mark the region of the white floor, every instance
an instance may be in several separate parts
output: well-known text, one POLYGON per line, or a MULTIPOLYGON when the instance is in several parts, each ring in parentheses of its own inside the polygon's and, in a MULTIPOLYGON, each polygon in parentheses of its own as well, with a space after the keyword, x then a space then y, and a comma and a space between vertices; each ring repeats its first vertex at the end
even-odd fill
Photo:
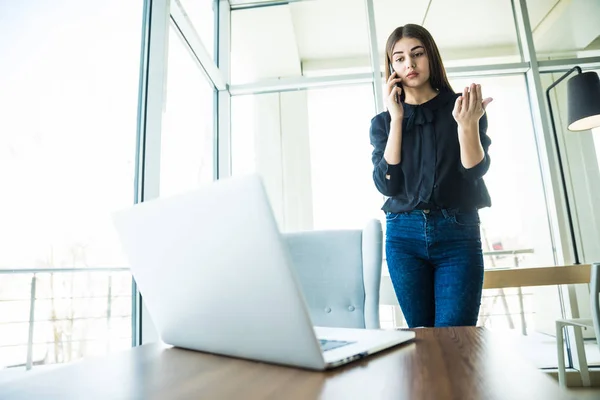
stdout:
POLYGON ((26 377, 32 376, 34 374, 45 372, 52 369, 59 368, 67 364, 48 364, 50 365, 36 366, 28 371, 24 367, 16 368, 6 368, 0 369, 0 386, 9 382, 26 377))
MULTIPOLYGON (((539 368, 557 368, 558 362, 556 347, 556 337, 533 332, 526 336, 514 334, 510 334, 509 339, 513 344, 517 351, 539 368)), ((600 366, 600 350, 595 340, 586 340, 584 344, 585 346, 587 361, 589 366, 600 366)))

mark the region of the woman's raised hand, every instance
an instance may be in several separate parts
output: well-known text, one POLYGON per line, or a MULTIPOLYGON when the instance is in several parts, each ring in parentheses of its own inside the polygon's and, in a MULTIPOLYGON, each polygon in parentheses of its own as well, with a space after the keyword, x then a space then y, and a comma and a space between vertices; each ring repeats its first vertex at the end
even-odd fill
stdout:
POLYGON ((470 87, 466 87, 463 91, 463 94, 456 99, 455 105, 452 114, 461 129, 478 124, 479 119, 484 115, 486 107, 493 99, 491 98, 482 99, 481 85, 472 83, 470 87))

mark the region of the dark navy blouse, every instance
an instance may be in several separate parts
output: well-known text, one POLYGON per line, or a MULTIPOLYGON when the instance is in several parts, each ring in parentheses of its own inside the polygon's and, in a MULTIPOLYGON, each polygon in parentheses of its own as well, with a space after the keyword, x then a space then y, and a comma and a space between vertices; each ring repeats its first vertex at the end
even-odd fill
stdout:
POLYGON ((388 111, 379 114, 371 120, 370 140, 373 147, 372 160, 374 166, 373 177, 377 189, 388 198, 381 209, 390 212, 403 212, 418 209, 430 209, 441 208, 465 210, 490 206, 491 200, 483 179, 490 165, 488 151, 491 141, 487 134, 487 115, 483 115, 479 122, 479 133, 485 155, 480 163, 469 169, 464 168, 461 163, 457 124, 452 115, 456 98, 461 95, 450 92, 440 92, 436 97, 420 105, 403 104, 404 116, 402 128, 401 163, 396 165, 388 165, 383 156, 390 129, 391 117, 388 111))

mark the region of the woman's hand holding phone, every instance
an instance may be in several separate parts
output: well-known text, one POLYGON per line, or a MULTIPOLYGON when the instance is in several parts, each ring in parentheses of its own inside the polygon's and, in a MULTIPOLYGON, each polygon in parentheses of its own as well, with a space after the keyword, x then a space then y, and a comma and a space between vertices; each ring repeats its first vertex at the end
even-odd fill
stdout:
POLYGON ((386 105, 391 116, 392 120, 403 120, 403 109, 402 105, 399 100, 402 92, 401 82, 401 78, 398 78, 395 70, 390 76, 386 84, 387 94, 386 101, 386 105))

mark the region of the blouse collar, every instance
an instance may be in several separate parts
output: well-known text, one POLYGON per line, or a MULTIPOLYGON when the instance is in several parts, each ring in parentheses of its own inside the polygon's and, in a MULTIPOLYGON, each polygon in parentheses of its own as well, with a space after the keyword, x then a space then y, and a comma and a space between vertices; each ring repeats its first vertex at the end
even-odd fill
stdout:
POLYGON ((419 105, 414 105, 405 103, 403 104, 404 112, 404 118, 406 121, 406 129, 409 130, 418 125, 424 125, 433 121, 434 115, 434 111, 438 109, 442 106, 448 103, 448 101, 454 98, 454 93, 447 91, 440 92, 434 97, 426 102, 419 105))

